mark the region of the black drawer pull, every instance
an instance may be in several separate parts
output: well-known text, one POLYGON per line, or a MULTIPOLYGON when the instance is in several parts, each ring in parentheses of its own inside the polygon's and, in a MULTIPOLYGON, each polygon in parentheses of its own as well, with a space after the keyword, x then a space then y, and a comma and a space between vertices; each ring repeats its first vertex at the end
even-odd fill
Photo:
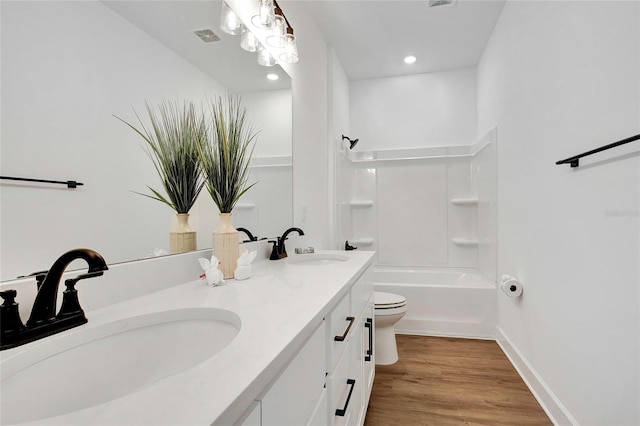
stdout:
POLYGON ((345 405, 343 409, 336 409, 335 415, 338 416, 344 416, 346 413, 353 391, 355 387, 355 383, 356 383, 355 379, 347 379, 347 384, 351 386, 345 405))
POLYGON ((370 330, 368 330, 369 338, 369 347, 366 352, 365 355, 365 361, 371 362, 370 361, 372 360, 373 350, 373 327, 372 318, 367 318, 365 323, 364 326, 370 330))
POLYGON ((345 319, 350 322, 344 333, 342 336, 336 336, 334 337, 334 341, 340 341, 340 342, 345 340, 355 320, 355 317, 350 316, 345 319))

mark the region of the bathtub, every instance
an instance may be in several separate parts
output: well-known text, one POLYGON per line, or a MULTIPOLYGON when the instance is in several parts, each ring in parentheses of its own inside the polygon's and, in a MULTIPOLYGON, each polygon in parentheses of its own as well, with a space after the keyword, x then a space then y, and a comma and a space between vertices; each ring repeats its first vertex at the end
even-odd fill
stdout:
POLYGON ((494 338, 496 322, 496 284, 474 269, 432 268, 416 268, 381 266, 375 266, 373 276, 375 290, 404 295, 407 301, 407 313, 396 325, 396 333, 477 338, 494 338))

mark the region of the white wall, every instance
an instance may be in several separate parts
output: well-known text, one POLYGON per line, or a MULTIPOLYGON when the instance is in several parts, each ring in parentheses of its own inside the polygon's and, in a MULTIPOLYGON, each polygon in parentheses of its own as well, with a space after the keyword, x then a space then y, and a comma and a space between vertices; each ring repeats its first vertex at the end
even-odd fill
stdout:
POLYGON ((464 145, 473 143, 476 138, 476 68, 393 77, 352 81, 350 86, 351 106, 350 111, 351 123, 350 138, 360 138, 359 144, 353 150, 372 150, 398 148, 410 148, 430 146, 464 145))
POLYGON ((270 157, 291 156, 292 150, 292 99, 291 90, 279 90, 242 94, 242 103, 247 109, 247 118, 258 134, 253 157, 270 157))
POLYGON ((293 179, 294 225, 302 228, 305 233, 304 244, 318 248, 329 248, 332 231, 329 227, 332 195, 330 196, 329 159, 332 155, 329 149, 330 137, 328 131, 328 56, 326 44, 304 2, 288 1, 283 7, 289 20, 296 31, 300 61, 290 66, 283 66, 292 78, 293 120, 293 179))
POLYGON ((329 148, 331 157, 329 163, 330 194, 329 207, 330 229, 334 229, 329 242, 329 248, 344 249, 344 241, 351 237, 351 210, 347 204, 351 197, 351 187, 356 178, 348 160, 340 153, 343 148, 342 134, 349 134, 350 124, 350 116, 349 81, 334 50, 330 48, 329 53, 329 148))
POLYGON ((37 187, 2 183, 2 277, 6 278, 47 268, 63 252, 74 247, 89 247, 101 252, 108 263, 146 256, 159 246, 168 249, 168 234, 172 213, 169 208, 131 191, 148 192, 146 186, 160 187, 155 170, 141 147, 140 138, 111 115, 115 114, 135 124, 136 119, 132 107, 144 117, 144 100, 156 104, 163 99, 199 99, 225 90, 219 84, 98 2, 16 2, 2 1, 2 175, 80 181, 86 185, 75 190, 46 186, 37 187))
MULTIPOLYGON (((233 211, 233 226, 247 228, 254 236, 272 238, 282 234, 286 229, 292 226, 293 220, 292 191, 292 103, 291 89, 242 94, 242 100, 247 109, 247 118, 254 128, 259 131, 255 147, 250 175, 248 182, 254 185, 244 195, 233 211)), ((239 241, 243 241, 246 237, 242 234, 239 241)))
POLYGON ((478 67, 478 134, 498 126, 499 228, 499 272, 517 276, 525 285, 521 301, 498 294, 498 332, 502 343, 519 355, 519 363, 539 382, 533 387, 544 388, 560 402, 552 414, 563 424, 572 420, 581 425, 631 425, 640 423, 640 393, 639 244, 640 162, 637 143, 584 159, 578 169, 554 165, 556 161, 638 133, 640 118, 640 3, 607 1, 581 2, 544 2, 508 1, 478 67))

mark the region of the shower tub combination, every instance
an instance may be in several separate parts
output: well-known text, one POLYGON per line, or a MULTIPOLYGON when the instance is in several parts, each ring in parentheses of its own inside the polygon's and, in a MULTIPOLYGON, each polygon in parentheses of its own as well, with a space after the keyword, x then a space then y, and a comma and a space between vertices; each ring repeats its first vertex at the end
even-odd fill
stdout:
POLYGON ((396 333, 478 338, 494 338, 496 319, 496 284, 475 269, 469 268, 412 268, 408 267, 376 266, 373 274, 376 291, 395 293, 405 296, 407 303, 407 313, 396 325, 396 333))

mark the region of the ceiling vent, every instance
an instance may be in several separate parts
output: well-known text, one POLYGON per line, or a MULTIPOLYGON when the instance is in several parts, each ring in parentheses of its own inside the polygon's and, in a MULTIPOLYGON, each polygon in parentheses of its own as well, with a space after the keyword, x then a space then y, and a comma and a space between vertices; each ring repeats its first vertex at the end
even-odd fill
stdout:
POLYGON ((203 30, 198 30, 194 31, 195 35, 197 35, 203 42, 208 43, 215 42, 220 40, 219 36, 214 33, 211 29, 201 29, 203 30))
POLYGON ((453 6, 455 2, 455 0, 429 0, 428 6, 430 7, 449 6, 453 6))

